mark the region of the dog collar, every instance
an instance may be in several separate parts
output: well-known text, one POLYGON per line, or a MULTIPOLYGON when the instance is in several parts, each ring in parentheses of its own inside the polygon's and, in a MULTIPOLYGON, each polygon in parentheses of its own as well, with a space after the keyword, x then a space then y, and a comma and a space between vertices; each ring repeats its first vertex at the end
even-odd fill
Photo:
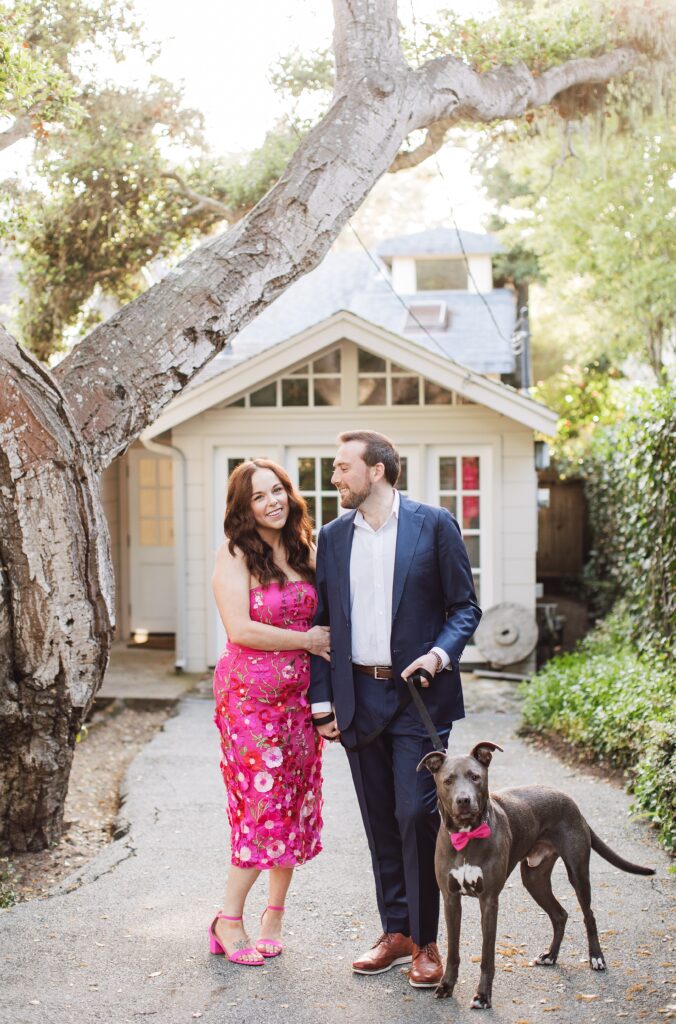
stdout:
POLYGON ((462 851, 471 839, 481 839, 490 837, 492 833, 488 820, 488 812, 479 826, 471 830, 456 832, 449 831, 449 836, 455 851, 462 851))

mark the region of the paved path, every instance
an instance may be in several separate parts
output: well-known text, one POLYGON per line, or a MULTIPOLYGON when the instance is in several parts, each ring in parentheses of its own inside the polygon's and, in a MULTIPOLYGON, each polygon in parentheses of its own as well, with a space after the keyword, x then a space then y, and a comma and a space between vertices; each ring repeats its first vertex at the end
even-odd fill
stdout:
MULTIPOLYGON (((349 969, 351 959, 375 939, 379 931, 367 852, 343 751, 329 746, 325 759, 325 853, 298 871, 288 904, 286 952, 263 968, 244 969, 207 955, 206 926, 220 899, 227 864, 224 796, 217 766, 218 747, 210 702, 190 695, 181 702, 178 713, 130 765, 122 817, 129 831, 50 898, 20 905, 0 915, 0 1023, 5 1024, 124 1024, 154 1019, 165 1024, 194 1021, 260 1024, 459 1022, 477 1024, 477 1012, 467 1009, 478 978, 479 928, 477 903, 465 900, 460 981, 453 1000, 435 1001, 428 990, 412 990, 400 968, 375 978, 356 977, 349 969)), ((562 786, 578 800, 593 826, 612 846, 630 859, 659 867, 656 880, 624 875, 593 854, 594 906, 610 970, 601 976, 586 967, 586 945, 580 911, 563 872, 557 868, 554 890, 571 913, 559 964, 552 969, 530 967, 529 960, 548 944, 549 924, 513 875, 503 896, 498 929, 499 951, 493 1010, 478 1018, 507 1024, 665 1021, 672 994, 666 980, 675 955, 670 947, 668 914, 674 887, 667 875, 668 860, 646 828, 627 819, 628 799, 622 791, 527 746, 513 734, 519 719, 508 702, 485 689, 474 713, 453 732, 453 749, 463 752, 480 739, 490 738, 506 747, 491 767, 493 787, 536 781, 562 786)), ((263 890, 253 892, 251 926, 266 900, 263 890)))

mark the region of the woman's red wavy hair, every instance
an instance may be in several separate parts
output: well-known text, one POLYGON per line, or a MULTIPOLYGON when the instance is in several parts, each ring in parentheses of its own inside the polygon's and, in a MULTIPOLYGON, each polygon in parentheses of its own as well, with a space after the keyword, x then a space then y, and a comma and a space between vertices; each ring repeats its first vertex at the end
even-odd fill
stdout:
POLYGON ((258 532, 251 507, 253 493, 252 478, 257 469, 269 469, 277 476, 288 494, 289 512, 287 520, 281 532, 289 566, 304 579, 310 582, 314 582, 314 572, 310 564, 312 545, 312 526, 303 497, 297 493, 286 471, 276 463, 267 459, 259 458, 239 464, 231 473, 228 483, 224 529, 230 553, 234 554, 235 546, 242 551, 250 573, 264 586, 275 580, 282 586, 288 578, 273 561, 272 548, 263 540, 258 532))

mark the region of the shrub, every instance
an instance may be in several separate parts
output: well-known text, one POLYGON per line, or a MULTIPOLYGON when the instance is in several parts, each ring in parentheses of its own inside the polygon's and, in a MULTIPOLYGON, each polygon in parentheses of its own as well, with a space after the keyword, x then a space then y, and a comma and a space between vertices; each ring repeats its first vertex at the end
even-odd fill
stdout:
POLYGON ((640 646, 657 647, 668 652, 676 614, 676 503, 674 499, 673 465, 676 446, 676 392, 667 385, 639 395, 639 401, 622 422, 594 433, 585 467, 586 488, 593 539, 591 558, 586 570, 587 580, 601 615, 607 613, 617 599, 622 598, 631 612, 628 635, 640 646))
POLYGON ((671 849, 676 841, 676 676, 671 660, 652 651, 638 652, 628 639, 630 621, 625 613, 616 611, 580 644, 574 652, 553 659, 529 682, 522 686, 525 731, 554 732, 595 758, 628 770, 630 782, 635 794, 635 808, 648 814, 659 830, 660 838, 671 849))

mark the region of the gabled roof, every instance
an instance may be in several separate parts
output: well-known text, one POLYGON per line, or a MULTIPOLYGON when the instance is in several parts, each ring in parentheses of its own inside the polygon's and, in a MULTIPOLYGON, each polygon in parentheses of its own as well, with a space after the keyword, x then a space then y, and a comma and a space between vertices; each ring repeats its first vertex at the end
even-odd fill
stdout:
POLYGON ((347 311, 341 311, 298 334, 245 359, 231 362, 228 369, 210 377, 201 376, 200 382, 178 395, 142 436, 145 440, 155 437, 216 405, 231 401, 293 367, 304 363, 329 346, 346 339, 438 383, 442 386, 535 430, 551 435, 555 430, 557 415, 529 397, 504 384, 487 378, 451 360, 444 353, 432 351, 347 311))
MULTIPOLYGON (((406 331, 406 310, 388 284, 386 267, 379 269, 365 252, 330 252, 319 266, 298 280, 239 333, 230 343, 226 352, 214 359, 191 384, 193 388, 244 360, 327 319, 339 310, 348 310, 391 331, 409 337, 423 348, 438 351, 440 346, 451 359, 482 373, 512 373, 515 367, 514 354, 509 340, 515 323, 515 297, 509 289, 497 289, 483 295, 455 291, 419 293, 414 299, 445 300, 448 312, 448 328, 430 330, 433 339, 420 331, 406 331)), ((409 306, 415 296, 401 296, 409 306)))
POLYGON ((502 251, 502 246, 493 235, 439 227, 421 232, 390 238, 379 244, 376 250, 377 254, 389 264, 394 256, 462 255, 463 251, 468 254, 493 254, 502 251))

